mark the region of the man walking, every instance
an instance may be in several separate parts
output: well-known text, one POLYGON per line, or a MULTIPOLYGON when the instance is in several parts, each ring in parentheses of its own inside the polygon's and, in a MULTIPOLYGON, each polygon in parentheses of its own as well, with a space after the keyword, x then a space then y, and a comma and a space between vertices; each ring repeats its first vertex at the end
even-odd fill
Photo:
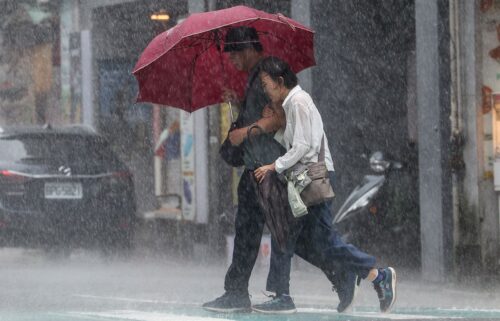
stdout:
MULTIPOLYGON (((256 30, 251 27, 242 26, 233 28, 228 31, 225 38, 224 51, 228 53, 231 61, 237 69, 248 73, 248 80, 244 98, 240 105, 240 111, 236 124, 236 128, 229 133, 229 139, 233 145, 240 145, 244 152, 244 168, 238 187, 238 209, 235 221, 235 235, 232 262, 225 276, 224 288, 226 292, 220 297, 202 305, 205 309, 217 312, 242 312, 251 311, 251 302, 249 297, 248 288, 249 279, 259 251, 265 218, 258 204, 255 191, 251 183, 253 172, 258 166, 253 160, 257 159, 264 164, 272 162, 284 153, 283 147, 274 140, 272 133, 284 125, 284 118, 276 113, 269 113, 270 117, 262 117, 264 110, 270 102, 266 95, 258 78, 258 66, 263 56, 263 49, 256 30), (255 137, 252 147, 245 139, 247 135, 247 128, 256 122, 266 133, 255 137)), ((354 297, 357 279, 351 271, 337 274, 325 267, 323 272, 338 291, 340 302, 337 309, 340 313, 350 306, 354 297)), ((307 239, 295 248, 295 253, 316 266, 322 268, 320 259, 307 247, 307 239)), ((282 268, 272 267, 280 260, 272 260, 266 290, 276 292, 273 286, 283 276, 278 275, 282 268)), ((276 307, 276 313, 288 313, 296 311, 294 302, 290 299, 276 307)), ((235 93, 227 92, 225 96, 226 101, 236 101, 235 93)))
MULTIPOLYGON (((257 167, 253 161, 253 157, 271 160, 280 156, 285 151, 274 140, 272 134, 261 134, 255 142, 259 148, 253 148, 250 155, 250 146, 245 140, 247 133, 247 127, 256 122, 266 131, 275 131, 279 126, 277 117, 268 117, 261 120, 264 108, 268 105, 269 101, 262 88, 258 76, 258 63, 263 57, 263 49, 255 29, 248 27, 237 27, 229 30, 226 35, 224 51, 228 53, 231 61, 237 70, 248 72, 248 78, 244 100, 240 104, 240 110, 236 123, 236 128, 229 133, 229 139, 233 145, 240 145, 244 152, 243 156, 245 168, 241 176, 238 188, 238 208, 235 220, 235 235, 232 262, 226 274, 224 286, 225 294, 213 301, 205 303, 203 307, 208 310, 219 312, 240 312, 251 311, 251 303, 248 292, 249 279, 259 251, 265 218, 258 204, 255 191, 251 183, 253 171, 257 167)), ((225 100, 235 102, 236 98, 235 94, 228 91, 225 95, 225 100)))

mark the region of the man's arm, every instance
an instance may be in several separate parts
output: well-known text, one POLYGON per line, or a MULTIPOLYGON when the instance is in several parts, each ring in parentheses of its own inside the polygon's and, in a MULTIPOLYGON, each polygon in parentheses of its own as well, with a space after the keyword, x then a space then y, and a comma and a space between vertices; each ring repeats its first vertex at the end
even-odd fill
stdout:
POLYGON ((280 105, 276 106, 271 106, 273 107, 266 106, 263 111, 262 118, 257 121, 256 124, 263 128, 265 132, 274 132, 281 128, 285 128, 286 124, 286 116, 283 107, 280 105))
MULTIPOLYGON (((269 133, 274 132, 281 128, 284 128, 286 124, 286 120, 284 111, 281 106, 276 106, 270 107, 266 106, 263 111, 262 118, 255 122, 254 124, 262 128, 265 133, 269 133)), ((247 136, 247 131, 250 126, 239 128, 234 130, 229 133, 229 138, 232 145, 240 145, 244 140, 247 136)), ((261 133, 257 131, 252 131, 250 135, 257 135, 261 133)))

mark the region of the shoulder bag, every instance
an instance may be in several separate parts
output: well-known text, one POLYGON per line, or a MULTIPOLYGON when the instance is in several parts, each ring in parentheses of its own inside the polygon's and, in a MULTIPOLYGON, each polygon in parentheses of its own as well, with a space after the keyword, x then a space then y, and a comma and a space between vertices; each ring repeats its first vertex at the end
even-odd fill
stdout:
MULTIPOLYGON (((244 157, 243 159, 244 152, 241 146, 236 146, 231 144, 228 136, 224 141, 222 145, 220 146, 219 153, 223 160, 229 165, 233 167, 238 167, 244 165, 244 157)), ((229 131, 230 132, 236 128, 236 124, 233 122, 229 131)))
POLYGON ((305 165, 298 163, 287 170, 287 177, 289 177, 293 180, 295 175, 299 175, 305 171, 310 180, 300 193, 301 198, 303 202, 307 207, 319 204, 326 201, 332 200, 335 196, 334 192, 331 186, 327 166, 326 168, 325 158, 324 137, 322 140, 320 151, 318 158, 318 162, 305 165))

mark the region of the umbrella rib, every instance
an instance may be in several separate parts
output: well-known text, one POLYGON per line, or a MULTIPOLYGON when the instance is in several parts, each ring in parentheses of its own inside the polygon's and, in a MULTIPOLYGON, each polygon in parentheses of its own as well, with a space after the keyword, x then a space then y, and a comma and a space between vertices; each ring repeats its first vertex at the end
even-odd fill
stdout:
POLYGON ((182 50, 188 48, 192 48, 196 46, 202 46, 207 43, 211 44, 209 46, 205 48, 205 51, 209 49, 214 43, 216 41, 213 39, 213 35, 212 37, 208 36, 209 37, 201 36, 189 36, 189 38, 193 38, 195 40, 199 40, 196 43, 194 40, 191 44, 182 46, 176 46, 169 50, 171 51, 182 50))
POLYGON ((196 43, 192 43, 188 45, 182 46, 176 46, 169 50, 169 51, 173 51, 182 50, 189 48, 193 48, 197 46, 202 46, 207 42, 200 42, 196 43))
POLYGON ((213 45, 213 43, 212 43, 201 51, 202 52, 197 53, 192 61, 191 68, 189 83, 191 84, 191 86, 190 90, 191 94, 189 98, 190 101, 189 102, 190 108, 193 108, 193 101, 192 103, 193 95, 193 91, 194 85, 193 81, 195 68, 198 58, 205 52, 209 50, 213 45))
MULTIPOLYGON (((197 46, 201 46, 208 41, 210 41, 213 39, 202 37, 204 36, 190 36, 189 37, 195 38, 197 40, 202 40, 197 43, 189 45, 181 46, 176 46, 179 42, 186 38, 187 36, 185 37, 184 37, 176 44, 172 45, 174 46, 166 51, 168 51, 172 52, 173 51, 182 50, 188 48, 193 48, 197 46)), ((165 54, 163 53, 148 63, 133 71, 133 73, 136 73, 143 69, 144 69, 152 64, 162 56, 165 54)))

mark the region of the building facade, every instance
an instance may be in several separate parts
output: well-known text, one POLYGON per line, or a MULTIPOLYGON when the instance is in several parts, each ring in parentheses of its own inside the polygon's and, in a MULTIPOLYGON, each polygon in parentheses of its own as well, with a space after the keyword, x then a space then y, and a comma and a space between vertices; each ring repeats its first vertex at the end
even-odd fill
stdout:
POLYGON ((373 151, 383 151, 388 158, 402 162, 404 168, 390 178, 384 201, 378 204, 365 228, 370 251, 389 263, 421 270, 426 278, 437 280, 478 271, 498 273, 499 259, 500 126, 497 114, 500 109, 500 51, 499 46, 500 2, 496 0, 469 1, 447 0, 312 1, 286 0, 275 1, 197 0, 156 1, 112 0, 94 1, 78 0, 1 2, 3 16, 0 69, 0 122, 5 123, 85 123, 103 133, 134 172, 140 214, 154 212, 162 208, 164 195, 178 195, 181 200, 181 220, 190 222, 196 229, 196 235, 216 253, 224 253, 224 233, 231 233, 230 217, 234 215, 235 193, 239 171, 224 165, 218 156, 218 148, 228 130, 227 106, 214 106, 189 114, 170 108, 148 104, 134 104, 137 87, 131 71, 139 55, 153 37, 193 13, 243 4, 270 12, 280 12, 310 26, 316 31, 315 46, 317 66, 298 74, 301 85, 312 94, 323 117, 337 171, 335 210, 369 170, 367 158, 373 151), (151 13, 167 12, 171 19, 163 22, 151 20, 151 13), (32 37, 14 37, 11 30, 21 30, 32 37), (33 37, 36 28, 40 34, 33 37))

